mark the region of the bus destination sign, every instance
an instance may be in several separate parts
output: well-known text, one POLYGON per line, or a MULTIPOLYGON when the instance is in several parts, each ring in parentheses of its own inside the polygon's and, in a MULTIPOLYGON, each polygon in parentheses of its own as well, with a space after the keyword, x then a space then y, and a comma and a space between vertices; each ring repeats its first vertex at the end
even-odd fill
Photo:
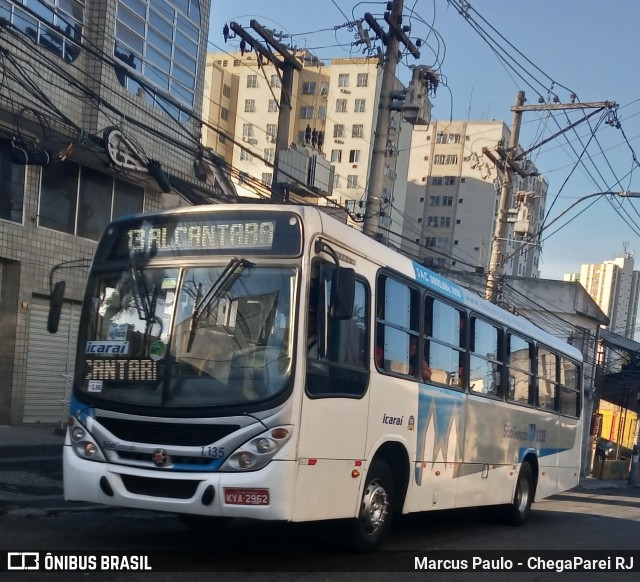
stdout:
POLYGON ((276 222, 271 220, 236 220, 234 221, 214 221, 192 222, 188 224, 178 224, 170 226, 132 228, 126 231, 127 242, 129 251, 146 253, 209 250, 261 249, 272 249, 276 222))

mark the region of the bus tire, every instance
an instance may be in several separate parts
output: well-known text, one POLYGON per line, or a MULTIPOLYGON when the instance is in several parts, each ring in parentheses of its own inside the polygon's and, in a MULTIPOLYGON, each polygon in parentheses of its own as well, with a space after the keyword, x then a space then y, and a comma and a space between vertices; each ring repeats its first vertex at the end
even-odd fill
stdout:
POLYGON ((232 518, 197 515, 193 514, 179 514, 179 517, 183 524, 196 532, 212 534, 225 529, 232 518))
POLYGON ((394 508, 395 498, 394 484, 391 472, 387 464, 380 460, 374 460, 367 474, 365 484, 357 518, 350 520, 347 530, 348 536, 348 544, 350 548, 358 552, 367 552, 375 550, 387 533, 390 526, 394 508))
POLYGON ((505 516, 505 520, 509 525, 518 526, 522 526, 525 522, 530 514, 532 501, 534 496, 533 473, 531 466, 528 462, 523 462, 520 469, 513 501, 512 503, 506 506, 505 516))

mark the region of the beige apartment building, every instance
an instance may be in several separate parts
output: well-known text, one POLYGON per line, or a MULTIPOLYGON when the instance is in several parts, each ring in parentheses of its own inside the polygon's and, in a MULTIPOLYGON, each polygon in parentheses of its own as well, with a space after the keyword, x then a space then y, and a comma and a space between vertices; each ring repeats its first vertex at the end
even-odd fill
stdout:
POLYGON ((634 258, 629 252, 623 256, 597 264, 582 264, 580 273, 564 274, 564 281, 577 281, 582 285, 610 320, 610 324, 607 328, 612 332, 630 339, 634 339, 640 292, 640 271, 634 269, 634 258))
MULTIPOLYGON (((500 177, 492 162, 483 153, 483 146, 493 151, 498 144, 507 144, 510 131, 501 121, 439 121, 426 126, 414 127, 412 134, 408 171, 406 204, 404 212, 403 249, 408 253, 419 257, 427 266, 465 271, 488 268, 498 205, 500 177)), ((534 175, 524 178, 514 175, 509 206, 517 223, 509 224, 507 233, 505 275, 524 277, 539 277, 540 246, 527 242, 526 233, 536 233, 545 209, 548 183, 543 177, 534 175)), ((536 174, 535 166, 529 163, 526 167, 528 174, 536 174)))
MULTIPOLYGON (((326 159, 333 168, 332 181, 325 197, 305 199, 310 203, 331 204, 347 208, 356 221, 363 216, 375 126, 377 118, 382 70, 376 59, 358 58, 337 58, 326 64, 304 51, 298 55, 303 69, 294 75, 289 141, 292 147, 306 148, 326 159)), ((276 67, 270 63, 259 64, 256 53, 250 52, 245 54, 211 53, 207 58, 203 112, 207 125, 202 132, 205 145, 212 148, 232 167, 231 171, 239 196, 270 197, 279 111, 281 80, 276 67)), ((392 116, 383 189, 384 208, 380 217, 380 225, 388 232, 393 222, 401 222, 401 213, 393 214, 395 208, 403 208, 408 145, 411 126, 401 121, 401 112, 393 112, 392 116), (397 152, 405 152, 404 159, 397 152)), ((400 234, 400 226, 394 226, 395 231, 400 234)))

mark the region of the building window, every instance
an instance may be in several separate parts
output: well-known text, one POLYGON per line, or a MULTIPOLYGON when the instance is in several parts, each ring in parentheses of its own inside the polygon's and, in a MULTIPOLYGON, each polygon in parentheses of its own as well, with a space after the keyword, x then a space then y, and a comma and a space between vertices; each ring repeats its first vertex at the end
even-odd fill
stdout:
POLYGON ((25 171, 25 167, 17 164, 13 164, 10 156, 12 147, 8 141, 0 141, 0 220, 6 220, 19 223, 22 223, 23 217, 23 206, 25 171))
POLYGON ((245 123, 244 125, 243 123, 243 132, 242 134, 243 138, 249 138, 253 137, 254 133, 253 132, 253 124, 249 123, 245 123))
POLYGON ((364 126, 361 124, 356 124, 352 126, 352 138, 363 138, 364 136, 364 126))
POLYGON ((347 178, 347 188, 349 189, 353 189, 358 187, 358 176, 356 175, 348 175, 347 178))
POLYGON ((345 99, 337 99, 336 102, 336 109, 335 107, 336 112, 347 112, 347 100, 345 99))
POLYGON ((275 139, 277 135, 277 124, 267 124, 266 127, 266 132, 267 138, 275 139))
POLYGON ((268 106, 268 112, 278 112, 278 104, 276 100, 274 99, 269 99, 268 106))
POLYGON ((453 204, 453 197, 451 196, 443 196, 442 198, 443 202, 442 206, 452 206, 453 204))
POLYGON ((314 95, 316 92, 316 82, 303 82, 302 85, 302 94, 309 95, 314 95))
MULTIPOLYGON (((181 0, 170 3, 163 0, 118 0, 116 6, 117 12, 114 55, 124 66, 116 65, 116 74, 120 83, 130 91, 142 96, 150 103, 162 109, 180 121, 187 121, 195 104, 195 90, 201 29, 201 16, 198 0, 181 0), (137 80, 141 77, 145 80, 144 86, 137 80)), ((64 5, 73 4, 72 0, 65 0, 64 5)))
POLYGON ((257 75, 248 75, 247 78, 246 83, 246 87, 249 88, 257 88, 258 86, 257 79, 257 75))
POLYGON ((85 4, 85 0, 47 0, 29 1, 19 0, 20 4, 25 5, 30 11, 25 10, 11 2, 0 1, 0 16, 7 19, 19 30, 35 42, 68 62, 74 62, 80 53, 79 45, 82 41, 85 4))
POLYGON ((350 163, 354 164, 359 162, 360 158, 360 150, 350 150, 349 157, 349 163, 350 163))
POLYGON ((441 200, 440 196, 430 196, 429 199, 429 206, 440 206, 441 204, 441 200))
POLYGON ((267 148, 265 149, 264 150, 264 156, 265 162, 269 163, 273 163, 275 159, 275 149, 273 148, 267 148))
POLYGON ((342 124, 334 124, 333 137, 336 138, 343 138, 344 136, 344 125, 342 124))
POLYGON ((448 186, 455 185, 455 176, 433 176, 431 179, 431 185, 436 186, 448 186))
POLYGON ((144 189, 117 179, 93 169, 80 166, 70 160, 43 168, 38 216, 38 226, 64 232, 97 241, 110 221, 118 217, 141 212, 143 208, 144 189))
POLYGON ((270 186, 272 185, 273 175, 272 173, 262 173, 262 184, 266 186, 270 186))
POLYGON ((427 226, 430 227, 437 227, 438 225, 438 217, 436 216, 428 216, 427 219, 427 226))
POLYGON ((255 112, 255 100, 253 99, 245 99, 245 107, 244 111, 247 112, 255 112))
POLYGON ((313 115, 314 111, 312 106, 301 106, 299 110, 299 117, 302 119, 313 119, 313 115))
POLYGON ((226 121, 228 121, 229 115, 229 110, 226 108, 222 107, 221 110, 220 114, 221 120, 226 121))
POLYGON ((223 96, 227 98, 230 98, 231 96, 231 88, 229 85, 225 84, 223 86, 223 96))
POLYGON ((339 74, 338 79, 338 87, 348 87, 349 85, 349 74, 339 74))
POLYGON ((367 87, 368 85, 368 73, 358 73, 357 76, 357 87, 367 87))
POLYGON ((251 153, 243 148, 241 148, 240 153, 240 161, 251 161, 252 159, 251 153))
POLYGON ((446 155, 442 154, 435 154, 433 158, 433 164, 436 165, 444 165, 446 161, 446 155))
POLYGON ((281 86, 281 82, 280 77, 277 74, 271 75, 270 79, 270 83, 271 87, 278 88, 282 87, 281 86))
POLYGON ((444 216, 439 218, 439 227, 444 228, 449 228, 451 225, 451 218, 447 216, 444 216))
POLYGON ((337 163, 341 162, 342 152, 342 150, 338 149, 333 149, 335 150, 331 150, 331 158, 330 158, 332 163, 337 163))
POLYGON ((338 174, 334 174, 333 179, 333 188, 340 188, 341 186, 340 176, 338 174))
POLYGON ((366 101, 365 99, 356 99, 355 102, 354 112, 364 112, 366 111, 365 107, 366 101))
POLYGON ((321 120, 325 120, 327 116, 327 106, 325 105, 320 105, 318 108, 318 113, 317 118, 321 120))

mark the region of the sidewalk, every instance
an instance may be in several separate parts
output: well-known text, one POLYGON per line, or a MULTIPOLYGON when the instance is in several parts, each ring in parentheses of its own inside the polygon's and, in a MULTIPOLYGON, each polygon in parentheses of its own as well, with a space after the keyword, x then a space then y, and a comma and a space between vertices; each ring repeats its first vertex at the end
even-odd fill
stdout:
POLYGON ((64 442, 64 433, 60 430, 59 426, 34 424, 30 425, 8 426, 0 425, 0 462, 15 458, 61 456, 64 442))
MULTIPOLYGON (((0 463, 20 458, 47 457, 61 457, 64 440, 64 435, 57 425, 34 425, 0 426, 0 463)), ((627 480, 601 480, 589 475, 589 477, 580 477, 580 483, 573 489, 579 491, 625 488, 629 486, 627 480)))

